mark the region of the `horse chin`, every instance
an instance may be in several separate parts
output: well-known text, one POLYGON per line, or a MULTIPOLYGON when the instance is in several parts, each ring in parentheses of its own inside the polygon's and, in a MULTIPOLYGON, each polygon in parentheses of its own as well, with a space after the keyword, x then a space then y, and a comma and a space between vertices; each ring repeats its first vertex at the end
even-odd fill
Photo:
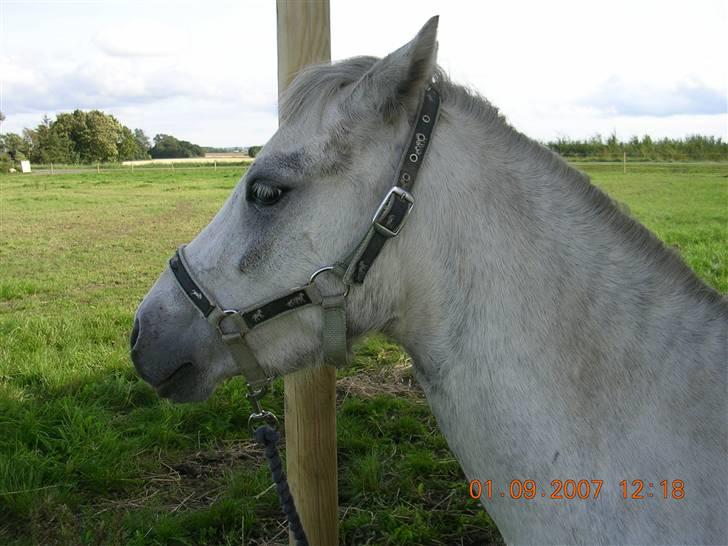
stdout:
POLYGON ((162 397, 177 403, 184 403, 201 402, 207 400, 212 394, 217 386, 217 382, 213 381, 198 369, 191 363, 185 363, 175 373, 161 384, 155 387, 158 394, 162 397))

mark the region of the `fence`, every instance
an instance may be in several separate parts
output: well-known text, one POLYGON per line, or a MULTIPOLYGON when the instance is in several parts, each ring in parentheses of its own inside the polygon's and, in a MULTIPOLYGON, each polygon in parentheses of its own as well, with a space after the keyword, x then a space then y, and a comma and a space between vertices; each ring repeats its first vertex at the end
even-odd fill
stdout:
POLYGON ((221 162, 215 161, 185 162, 176 163, 172 162, 149 163, 141 164, 105 163, 73 165, 65 164, 32 164, 32 174, 71 174, 117 172, 125 171, 132 172, 142 171, 179 170, 197 170, 202 169, 219 170, 242 169, 252 164, 252 159, 241 159, 243 160, 221 162))

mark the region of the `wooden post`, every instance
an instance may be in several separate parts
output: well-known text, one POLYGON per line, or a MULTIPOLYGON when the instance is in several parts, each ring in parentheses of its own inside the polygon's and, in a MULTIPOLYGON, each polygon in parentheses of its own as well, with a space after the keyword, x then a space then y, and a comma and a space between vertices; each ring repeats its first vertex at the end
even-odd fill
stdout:
POLYGON ((131 163, 131 171, 133 174, 134 170, 134 163, 131 163))
POLYGON ((50 166, 51 173, 53 176, 54 172, 53 164, 51 161, 50 166))
POLYGON ((213 163, 214 165, 214 171, 218 170, 217 169, 217 166, 216 161, 215 159, 213 163))
POLYGON ((623 174, 626 174, 627 170, 627 159, 626 152, 624 152, 623 155, 623 174))
POLYGON ((101 163, 97 162, 97 174, 100 173, 100 164, 101 163))
MULTIPOLYGON (((317 546, 338 546, 338 505, 337 486, 335 369, 329 365, 314 369, 307 369, 287 375, 284 380, 285 426, 287 472, 292 493, 310 544, 317 546)), ((306 65, 330 60, 329 0, 277 0, 278 89, 280 95, 300 69, 306 65)))

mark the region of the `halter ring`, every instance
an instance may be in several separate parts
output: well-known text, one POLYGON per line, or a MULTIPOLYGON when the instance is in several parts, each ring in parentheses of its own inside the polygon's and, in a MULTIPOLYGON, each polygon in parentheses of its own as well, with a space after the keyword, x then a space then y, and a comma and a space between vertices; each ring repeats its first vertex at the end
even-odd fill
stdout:
MULTIPOLYGON (((323 273, 333 271, 335 270, 335 266, 331 265, 317 269, 311 276, 309 282, 310 284, 314 282, 317 276, 323 273)), ((344 283, 345 285, 345 289, 342 295, 345 297, 348 296, 350 285, 344 283)))

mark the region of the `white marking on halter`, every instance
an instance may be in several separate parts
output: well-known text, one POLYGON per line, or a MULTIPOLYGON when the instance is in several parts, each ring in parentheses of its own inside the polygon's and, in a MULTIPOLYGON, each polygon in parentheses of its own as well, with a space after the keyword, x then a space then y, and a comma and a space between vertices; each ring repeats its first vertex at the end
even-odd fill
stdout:
POLYGON ((425 145, 427 138, 424 134, 420 133, 416 133, 415 153, 419 159, 419 155, 420 157, 424 151, 425 145))
POLYGON ((287 307, 291 308, 298 305, 302 305, 305 301, 304 295, 303 293, 299 293, 293 298, 292 298, 286 302, 287 307))

